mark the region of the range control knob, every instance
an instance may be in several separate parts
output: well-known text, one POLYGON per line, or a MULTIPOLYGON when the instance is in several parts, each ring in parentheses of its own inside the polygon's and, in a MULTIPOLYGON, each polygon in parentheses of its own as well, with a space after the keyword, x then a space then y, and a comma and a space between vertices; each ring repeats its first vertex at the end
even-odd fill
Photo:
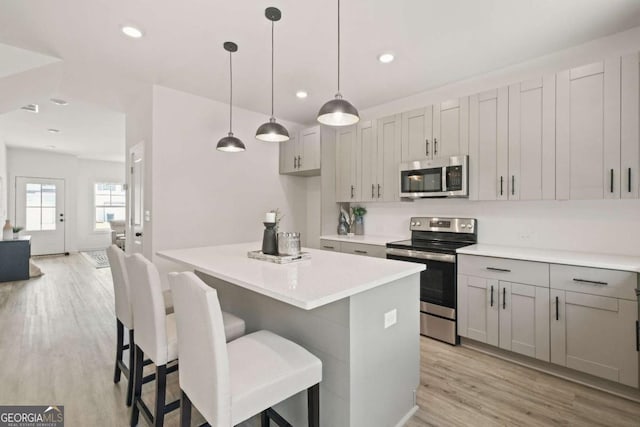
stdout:
POLYGON ((463 228, 463 229, 467 227, 466 224, 461 224, 461 228, 463 228))
POLYGON ((417 224, 415 222, 411 222, 411 226, 415 226, 417 224))
POLYGON ((422 224, 419 222, 420 221, 416 222, 416 226, 420 226, 422 224))

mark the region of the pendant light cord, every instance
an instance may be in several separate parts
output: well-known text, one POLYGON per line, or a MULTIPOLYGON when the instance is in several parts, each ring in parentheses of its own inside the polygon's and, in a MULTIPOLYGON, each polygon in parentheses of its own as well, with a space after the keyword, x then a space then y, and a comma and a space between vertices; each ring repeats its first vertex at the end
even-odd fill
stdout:
POLYGON ((337 15, 338 19, 338 50, 337 48, 338 56, 338 77, 337 82, 338 90, 338 94, 340 94, 340 0, 338 0, 338 11, 337 15))
POLYGON ((271 67, 271 118, 274 118, 274 21, 271 21, 272 23, 271 40, 272 44, 271 67))
POLYGON ((233 83, 232 62, 232 52, 229 52, 230 58, 230 110, 230 119, 229 134, 232 134, 232 110, 233 90, 233 83))

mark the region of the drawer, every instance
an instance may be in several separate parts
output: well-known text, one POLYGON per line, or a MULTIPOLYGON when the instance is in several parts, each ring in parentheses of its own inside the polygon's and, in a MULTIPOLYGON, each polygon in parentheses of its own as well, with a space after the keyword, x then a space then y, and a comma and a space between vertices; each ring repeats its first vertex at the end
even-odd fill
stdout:
POLYGON ((551 288, 595 295, 597 295, 636 301, 635 289, 637 285, 637 273, 603 269, 568 265, 551 264, 550 270, 551 288))
POLYGON ((545 287, 549 287, 549 264, 537 262, 500 258, 469 255, 458 255, 458 273, 490 279, 499 280, 545 287))
POLYGON ((341 242, 341 252, 346 253, 376 257, 381 258, 386 258, 386 246, 382 246, 367 244, 347 242, 341 242))
POLYGON ((324 250, 334 251, 339 252, 341 251, 341 242, 339 241, 330 240, 324 239, 320 239, 320 248, 324 250))

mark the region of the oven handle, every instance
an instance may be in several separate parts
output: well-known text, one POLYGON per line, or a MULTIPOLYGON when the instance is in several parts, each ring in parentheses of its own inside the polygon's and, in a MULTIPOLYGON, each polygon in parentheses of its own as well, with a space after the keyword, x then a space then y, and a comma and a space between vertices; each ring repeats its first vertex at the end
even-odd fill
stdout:
POLYGON ((389 255, 392 255, 418 259, 423 260, 430 260, 443 262, 448 263, 455 263, 456 259, 455 255, 411 250, 403 249, 391 248, 387 248, 385 252, 389 255))

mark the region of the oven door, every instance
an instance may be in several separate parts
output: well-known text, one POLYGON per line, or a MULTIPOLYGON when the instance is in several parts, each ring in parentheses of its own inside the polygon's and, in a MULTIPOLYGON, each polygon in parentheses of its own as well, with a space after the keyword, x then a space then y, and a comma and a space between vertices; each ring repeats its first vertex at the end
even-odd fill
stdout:
POLYGON ((426 265, 427 269, 421 272, 420 283, 420 289, 421 311, 425 312, 449 319, 455 320, 456 298, 455 255, 391 248, 387 248, 387 258, 404 261, 422 263, 426 265))

